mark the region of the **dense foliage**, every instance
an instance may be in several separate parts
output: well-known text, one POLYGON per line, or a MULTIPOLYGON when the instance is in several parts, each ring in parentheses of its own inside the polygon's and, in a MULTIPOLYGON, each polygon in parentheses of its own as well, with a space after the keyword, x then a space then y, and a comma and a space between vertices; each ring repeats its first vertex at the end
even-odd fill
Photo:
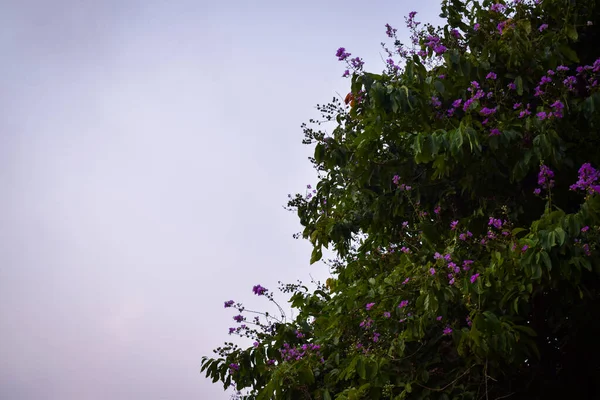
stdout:
MULTIPOLYGON (((320 107, 325 120, 336 125, 330 136, 317 126, 304 126, 306 144, 316 145, 312 162, 321 176, 315 189, 291 199, 289 206, 296 210, 304 229, 301 235, 314 245, 311 262, 320 261, 323 247, 334 249, 337 259, 330 262, 334 277, 311 291, 299 284, 282 286, 299 315, 290 321, 268 314, 247 321, 244 305, 229 300, 224 307, 240 310, 230 334, 253 337, 255 346, 245 349, 230 343, 216 350, 219 358, 203 358, 202 368, 212 380, 235 385, 241 397, 252 399, 471 399, 599 398, 600 392, 600 176, 600 84, 600 2, 593 0, 446 1, 442 5, 443 29, 419 24, 413 11, 405 20, 412 33, 409 47, 398 41, 394 27, 385 26, 393 45, 383 47, 389 58, 383 74, 364 72, 363 61, 340 48, 335 56, 349 66, 344 75, 351 79, 351 91, 346 98, 320 107)), ((253 292, 275 303, 272 292, 257 284, 253 292)))

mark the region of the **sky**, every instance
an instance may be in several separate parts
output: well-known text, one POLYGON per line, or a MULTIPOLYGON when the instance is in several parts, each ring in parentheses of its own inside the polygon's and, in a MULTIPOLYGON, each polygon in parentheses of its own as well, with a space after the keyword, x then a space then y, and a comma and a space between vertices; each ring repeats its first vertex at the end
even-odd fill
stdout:
POLYGON ((226 341, 234 312, 223 309, 223 301, 233 299, 258 309, 267 305, 251 293, 257 283, 275 291, 278 282, 328 278, 328 268, 322 264, 309 265, 310 243, 291 238, 301 227, 295 215, 283 209, 289 193, 303 192, 306 185, 317 183, 310 161, 311 148, 302 144, 301 124, 318 115, 314 107, 349 91, 349 81, 341 77, 345 67, 334 57, 338 46, 365 60, 367 70, 378 72, 384 68, 380 43, 386 39, 384 23, 393 24, 404 39, 403 17, 415 9, 421 21, 438 23, 439 0, 424 0, 419 2, 346 0, 287 2, 283 1, 81 0, 0 0, 0 184, 3 189, 0 203, 0 398, 14 400, 146 400, 229 399, 229 394, 199 373, 201 358, 226 341))

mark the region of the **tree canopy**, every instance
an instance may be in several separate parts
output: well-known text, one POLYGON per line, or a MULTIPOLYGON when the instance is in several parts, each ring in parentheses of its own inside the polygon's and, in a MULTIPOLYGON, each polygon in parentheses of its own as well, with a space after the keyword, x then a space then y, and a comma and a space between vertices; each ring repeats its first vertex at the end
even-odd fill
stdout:
MULTIPOLYGON (((229 334, 254 338, 254 345, 244 349, 231 342, 215 350, 216 358, 204 357, 201 368, 209 378, 240 390, 238 397, 252 399, 478 399, 597 398, 600 394, 600 171, 600 7, 597 0, 551 0, 479 1, 444 0, 440 9, 446 25, 438 28, 418 22, 414 11, 405 20, 412 33, 409 45, 400 42, 392 25, 385 25, 391 43, 383 48, 388 57, 383 73, 365 72, 363 60, 340 47, 335 56, 348 67, 343 75, 350 80, 350 94, 318 107, 324 118, 304 127, 304 143, 314 146, 312 163, 319 173, 318 185, 290 199, 288 206, 296 212, 303 227, 302 236, 313 244, 311 264, 321 260, 323 248, 333 249, 337 257, 329 262, 334 277, 312 291, 298 283, 280 287, 298 313, 292 321, 266 313, 252 317, 242 304, 227 300, 224 307, 239 310, 229 334), (336 125, 330 134, 323 130, 323 121, 336 125)), ((253 293, 275 303, 274 293, 257 284, 253 293)))

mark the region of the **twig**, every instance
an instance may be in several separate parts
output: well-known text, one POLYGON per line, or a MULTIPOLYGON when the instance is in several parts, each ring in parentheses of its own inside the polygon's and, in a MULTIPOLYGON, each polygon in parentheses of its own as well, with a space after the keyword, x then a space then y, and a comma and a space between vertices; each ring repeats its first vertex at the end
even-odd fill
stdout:
POLYGON ((445 386, 441 388, 437 389, 428 387, 420 384, 421 383, 416 383, 417 385, 429 390, 436 391, 442 391, 454 384, 461 378, 469 372, 473 367, 474 366, 471 366, 463 373, 451 382, 449 383, 445 386))

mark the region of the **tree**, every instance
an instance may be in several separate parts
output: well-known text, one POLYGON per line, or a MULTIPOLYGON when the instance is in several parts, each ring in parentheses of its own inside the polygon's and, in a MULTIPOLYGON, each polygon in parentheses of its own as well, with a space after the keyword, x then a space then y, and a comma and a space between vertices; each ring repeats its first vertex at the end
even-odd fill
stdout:
MULTIPOLYGON (((600 392, 600 171, 600 71, 600 2, 593 0, 519 0, 508 2, 446 0, 441 4, 445 27, 420 26, 412 12, 405 20, 412 33, 410 49, 397 40, 394 27, 385 25, 393 46, 383 74, 364 72, 362 60, 340 48, 335 56, 349 66, 344 75, 351 79, 351 93, 345 98, 320 107, 325 120, 337 124, 331 135, 304 124, 305 142, 316 146, 312 162, 321 176, 315 192, 289 200, 304 228, 302 235, 314 245, 311 264, 321 259, 323 246, 334 250, 338 258, 330 263, 335 276, 312 291, 298 284, 282 287, 299 314, 293 321, 256 320, 258 329, 234 327, 231 332, 256 337, 256 345, 245 350, 230 343, 216 351, 221 358, 204 358, 202 367, 213 379, 246 391, 245 399, 478 399, 597 398, 600 392)), ((254 290, 274 302, 271 291, 254 290)), ((230 302, 229 306, 245 311, 242 305, 230 302)))

